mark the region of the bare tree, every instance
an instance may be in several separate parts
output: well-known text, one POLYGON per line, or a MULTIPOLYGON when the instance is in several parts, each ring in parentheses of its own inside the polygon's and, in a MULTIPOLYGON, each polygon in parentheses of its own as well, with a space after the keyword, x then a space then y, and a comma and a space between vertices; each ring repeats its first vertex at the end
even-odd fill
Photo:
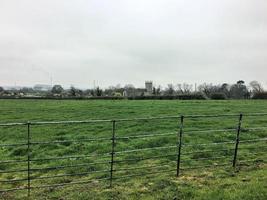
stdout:
POLYGON ((257 81, 251 81, 249 84, 252 90, 252 93, 255 94, 263 92, 264 90, 261 84, 257 81))
POLYGON ((192 84, 183 83, 183 88, 184 94, 190 94, 191 93, 193 88, 192 84))
POLYGON ((200 85, 199 84, 198 89, 201 93, 202 92, 209 97, 210 97, 211 93, 212 93, 212 89, 213 85, 212 84, 204 83, 200 85))
POLYGON ((161 91, 161 89, 160 85, 156 87, 153 87, 153 89, 152 94, 155 95, 160 95, 161 91))
POLYGON ((183 94, 184 93, 183 89, 182 84, 181 85, 180 83, 176 85, 177 90, 176 90, 178 94, 183 94))
POLYGON ((124 89, 126 92, 128 96, 136 96, 136 89, 133 84, 126 84, 124 87, 124 89))
POLYGON ((175 91, 179 94, 189 94, 191 93, 193 88, 192 84, 185 83, 181 84, 180 83, 176 85, 177 90, 175 91))
POLYGON ((167 87, 166 91, 166 95, 174 95, 175 92, 173 84, 168 84, 167 87))

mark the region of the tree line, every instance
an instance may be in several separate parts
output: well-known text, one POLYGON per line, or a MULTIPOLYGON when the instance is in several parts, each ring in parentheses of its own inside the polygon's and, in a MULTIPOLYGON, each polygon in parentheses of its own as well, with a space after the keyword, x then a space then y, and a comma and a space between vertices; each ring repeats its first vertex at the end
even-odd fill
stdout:
POLYGON ((238 80, 235 84, 231 84, 225 83, 216 85, 209 83, 204 83, 194 88, 192 84, 185 83, 179 84, 168 84, 165 88, 159 85, 152 88, 152 91, 148 92, 145 88, 136 88, 133 84, 128 84, 123 87, 119 85, 115 86, 111 86, 105 89, 98 87, 91 89, 86 89, 84 90, 76 88, 73 86, 68 89, 64 89, 61 85, 54 85, 51 90, 46 91, 38 90, 30 87, 26 87, 19 89, 12 89, 6 90, 2 87, 0 87, 0 97, 33 97, 56 98, 66 98, 71 97, 76 98, 107 97, 127 98, 146 99, 164 99, 164 97, 171 99, 181 99, 178 97, 185 97, 185 99, 199 99, 203 98, 204 99, 267 99, 267 93, 262 86, 258 81, 251 81, 248 85, 242 80, 238 80))

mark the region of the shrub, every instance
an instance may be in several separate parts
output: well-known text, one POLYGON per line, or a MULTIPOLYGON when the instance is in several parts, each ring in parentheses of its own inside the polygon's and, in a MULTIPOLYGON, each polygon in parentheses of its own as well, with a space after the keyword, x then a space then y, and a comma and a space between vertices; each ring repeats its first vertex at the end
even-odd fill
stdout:
POLYGON ((207 99, 203 96, 205 95, 199 94, 186 94, 184 95, 178 95, 174 96, 170 95, 164 96, 142 96, 128 97, 129 100, 203 100, 207 99))
POLYGON ((227 99, 227 96, 223 93, 212 93, 210 97, 211 99, 216 100, 223 100, 227 99))
POLYGON ((257 93, 253 95, 252 99, 267 99, 267 92, 259 92, 261 93, 257 93))

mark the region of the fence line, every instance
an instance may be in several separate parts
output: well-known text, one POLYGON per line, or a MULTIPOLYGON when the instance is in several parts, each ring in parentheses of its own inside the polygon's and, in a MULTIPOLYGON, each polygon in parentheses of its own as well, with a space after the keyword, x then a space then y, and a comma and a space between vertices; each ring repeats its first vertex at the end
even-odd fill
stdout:
MULTIPOLYGON (((176 176, 179 176, 181 170, 202 168, 203 167, 216 167, 229 165, 229 163, 222 163, 214 165, 209 165, 181 167, 182 163, 186 162, 221 159, 232 155, 232 166, 234 169, 238 166, 239 149, 256 149, 257 147, 245 147, 239 148, 239 143, 251 143, 267 141, 267 137, 253 139, 240 139, 241 131, 248 131, 267 130, 267 127, 242 128, 242 120, 246 117, 267 116, 267 113, 254 113, 250 114, 241 114, 237 115, 233 114, 215 115, 187 115, 128 119, 104 120, 67 121, 49 122, 39 122, 13 123, 0 123, 0 127, 27 126, 27 142, 21 143, 0 144, 0 147, 7 148, 26 146, 26 151, 27 159, 0 160, 0 164, 8 164, 27 163, 26 168, 20 169, 0 170, 0 174, 21 173, 26 173, 26 178, 4 179, 0 179, 0 184, 24 182, 28 182, 25 186, 5 189, 0 189, 0 193, 21 190, 27 190, 29 196, 32 189, 36 189, 89 183, 96 180, 104 180, 109 181, 109 186, 113 187, 113 180, 135 177, 151 174, 168 172, 172 172, 176 171, 176 176), (111 137, 88 138, 67 140, 33 141, 32 139, 31 126, 63 124, 75 124, 104 123, 102 122, 111 123, 111 137), (55 145, 67 143, 98 142, 105 142, 110 142, 111 148, 110 152, 99 153, 95 154, 54 157, 35 158, 31 157, 35 146, 48 145, 55 145), (172 119, 177 120, 178 131, 153 134, 154 133, 124 136, 117 136, 116 131, 116 127, 117 123, 131 121, 163 120, 172 119), (237 128, 198 130, 184 131, 184 122, 188 119, 205 118, 238 117, 238 123, 237 128), (176 136, 176 145, 162 146, 157 146, 145 148, 126 149, 122 150, 116 150, 117 142, 132 139, 146 139, 158 137, 176 136), (188 144, 183 141, 184 136, 196 133, 221 133, 236 131, 236 139, 233 141, 224 141, 208 143, 196 143, 188 144), (101 174, 106 173, 101 177, 94 177, 90 180, 80 181, 75 181, 67 183, 54 184, 31 186, 32 182, 36 180, 44 180, 62 177, 83 176, 88 175, 101 174), (87 158, 94 158, 96 157, 105 158, 110 160, 98 162, 98 161, 75 164, 65 165, 61 165, 50 167, 34 167, 32 163, 57 160, 77 160, 87 158), (90 170, 89 172, 69 173, 62 173, 54 175, 42 175, 38 177, 32 176, 36 172, 59 170, 70 168, 78 168, 89 167, 104 164, 108 164, 110 169, 106 170, 90 170), (154 160, 157 158, 167 159, 168 162, 154 164, 147 166, 127 167, 117 169, 113 167, 122 163, 135 163, 147 160, 154 160), (160 151, 162 150, 171 150, 174 152, 163 155, 154 155, 146 157, 132 158, 119 158, 130 153, 160 151), (114 172, 124 172, 145 169, 158 169, 164 167, 171 167, 171 169, 139 174, 114 176, 114 172), (205 146, 209 147, 221 145, 224 147, 229 144, 234 144, 234 148, 212 149, 197 151, 186 151, 185 148, 190 147, 196 147, 205 146), (210 157, 204 156, 195 158, 194 155, 211 153, 212 152, 230 153, 223 155, 210 157), (176 164, 176 170, 174 165, 167 164, 172 162, 176 164), (192 156, 188 158, 182 158, 182 156, 192 156), (172 156, 175 160, 169 160, 172 156), (177 149, 175 153, 172 149, 177 149)), ((252 159, 254 163, 258 160, 252 159)))
MULTIPOLYGON (((111 119, 113 120, 107 119, 98 119, 79 121, 34 121, 30 122, 12 123, 0 123, 0 126, 11 126, 26 125, 29 123, 32 125, 38 125, 57 124, 72 124, 78 123, 76 124, 83 123, 91 123, 106 122, 110 122, 117 121, 115 122, 132 121, 146 120, 163 119, 179 119, 181 115, 176 115, 178 116, 167 116, 153 117, 137 118, 117 119, 111 119)), ((183 115, 185 119, 186 118, 208 118, 227 117, 234 117, 238 115, 234 114, 223 114, 217 115, 213 114, 215 115, 183 115)), ((267 116, 267 113, 249 113, 245 114, 243 113, 242 115, 247 117, 252 116, 267 116)))

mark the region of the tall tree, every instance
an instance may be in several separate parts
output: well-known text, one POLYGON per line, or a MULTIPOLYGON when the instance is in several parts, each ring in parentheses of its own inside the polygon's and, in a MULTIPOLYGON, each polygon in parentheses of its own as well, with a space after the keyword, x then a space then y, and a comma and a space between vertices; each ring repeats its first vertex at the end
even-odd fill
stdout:
POLYGON ((102 92, 103 94, 102 88, 101 90, 98 86, 95 91, 96 96, 102 96, 102 92))
POLYGON ((62 94, 64 91, 63 87, 60 85, 54 85, 51 91, 53 94, 62 94))
POLYGON ((242 99, 247 98, 249 97, 249 93, 244 81, 242 80, 238 80, 236 84, 232 85, 230 89, 230 94, 231 98, 238 99, 242 99))

